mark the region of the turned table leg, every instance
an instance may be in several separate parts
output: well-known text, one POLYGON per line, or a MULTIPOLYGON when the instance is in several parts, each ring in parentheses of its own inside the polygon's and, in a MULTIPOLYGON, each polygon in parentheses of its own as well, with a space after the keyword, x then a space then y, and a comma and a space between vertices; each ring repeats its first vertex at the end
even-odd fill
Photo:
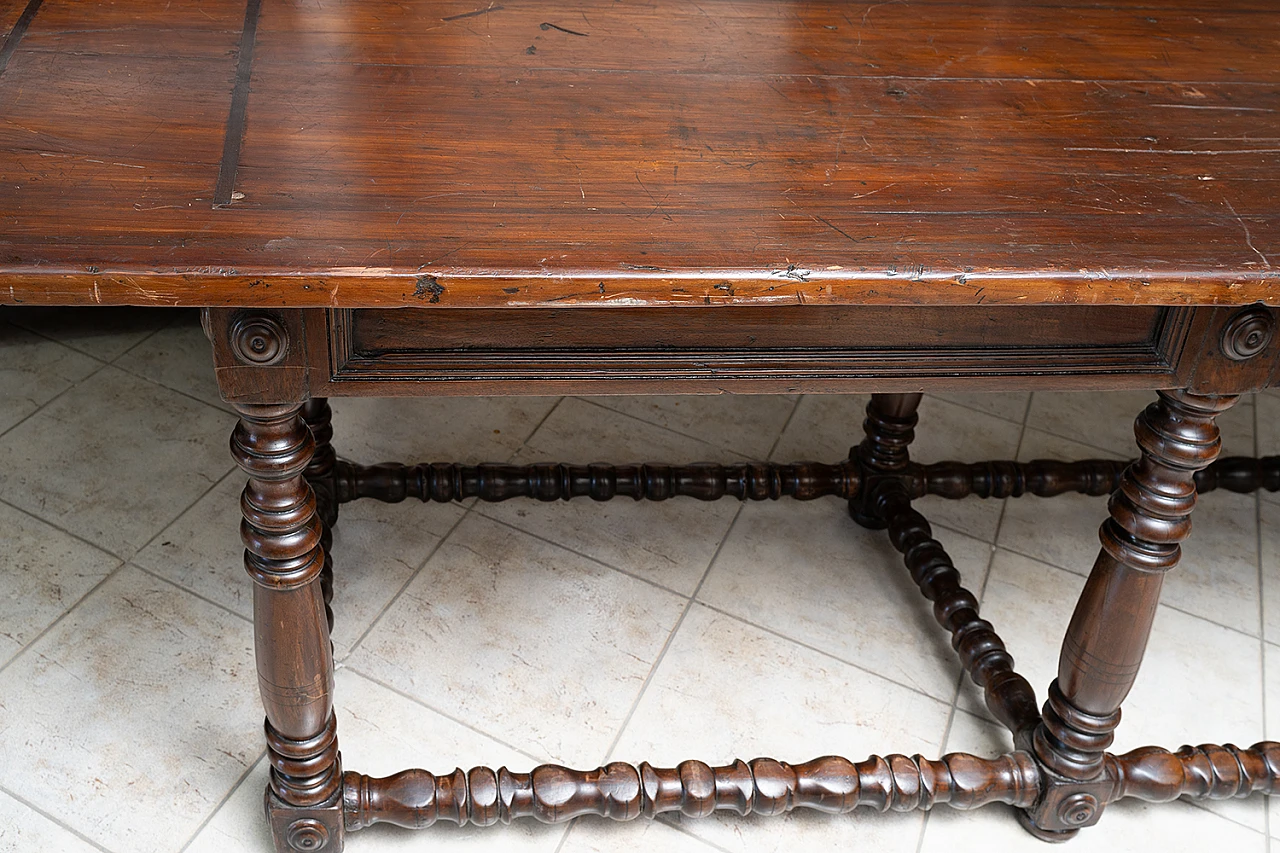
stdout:
POLYGON ((861 468, 862 480, 860 492, 849 500, 849 511, 854 520, 862 526, 871 529, 885 529, 889 522, 873 503, 876 478, 883 476, 900 476, 907 470, 909 463, 909 446, 914 438, 914 429, 918 421, 917 410, 923 395, 919 393, 903 394, 873 394, 867 408, 863 426, 865 437, 861 443, 850 451, 850 458, 861 468))
POLYGON ((249 478, 241 500, 245 567, 254 582, 255 642, 260 691, 266 711, 266 728, 271 774, 266 796, 266 807, 278 851, 339 851, 342 847, 341 773, 333 711, 333 662, 320 579, 324 560, 316 498, 304 476, 316 446, 311 432, 300 416, 300 404, 236 406, 241 418, 230 441, 234 458, 249 478))
POLYGON ((1142 456, 1125 472, 1109 503, 1110 516, 1101 527, 1102 548, 1077 604, 1062 646, 1058 676, 1050 687, 1041 722, 1033 737, 1033 751, 1045 770, 1046 794, 1023 821, 1034 834, 1047 840, 1061 840, 1096 821, 1115 783, 1104 755, 1120 718, 1120 707, 1136 679, 1156 611, 1164 574, 1179 563, 1181 542, 1190 531, 1190 516, 1196 500, 1195 473, 1212 463, 1219 453, 1220 439, 1215 417, 1235 402, 1235 397, 1212 397, 1177 391, 1165 392, 1138 417, 1134 428, 1142 456))
POLYGON ((333 595, 333 575, 332 544, 333 528, 338 519, 339 505, 335 479, 337 464, 336 454, 332 446, 333 433, 331 409, 326 398, 312 398, 303 405, 301 413, 315 441, 315 451, 303 474, 316 497, 317 514, 322 524, 321 546, 324 556, 321 578, 321 584, 328 628, 332 631, 334 620, 331 604, 333 595))

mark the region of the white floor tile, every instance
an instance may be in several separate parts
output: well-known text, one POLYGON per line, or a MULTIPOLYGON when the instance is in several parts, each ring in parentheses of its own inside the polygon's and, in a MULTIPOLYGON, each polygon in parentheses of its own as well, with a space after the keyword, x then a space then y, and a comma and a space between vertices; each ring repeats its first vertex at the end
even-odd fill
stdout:
MULTIPOLYGON (((735 499, 707 502, 682 497, 664 502, 635 501, 625 497, 602 503, 583 498, 570 501, 541 502, 527 498, 477 506, 480 512, 687 596, 695 590, 740 505, 735 499)), ((723 450, 570 397, 562 402, 513 461, 520 462, 564 462, 580 464, 599 461, 685 463, 703 461, 740 461, 723 450)))
POLYGON ((198 312, 192 310, 183 312, 162 328, 120 357, 116 362, 117 366, 164 386, 198 398, 218 407, 230 409, 229 404, 223 402, 219 393, 213 367, 211 346, 201 327, 198 312))
POLYGON ((95 853, 97 849, 71 832, 22 803, 5 794, 0 792, 0 853, 28 853, 32 851, 42 851, 46 853, 95 853))
POLYGON ((0 322, 0 431, 7 430, 56 396, 100 367, 100 362, 65 346, 4 322, 0 322))
POLYGON ((5 530, 4 547, 0 551, 0 667, 9 660, 120 564, 119 560, 27 514, 0 503, 0 529, 5 530))
MULTIPOLYGON (((1184 544, 1181 563, 1167 575, 1161 602, 1255 636, 1259 631, 1258 546, 1255 497, 1219 490, 1200 497, 1194 513, 1192 533, 1184 544)), ((1108 514, 1106 498, 1071 494, 1048 498, 1029 496, 1009 500, 998 544, 1086 577, 1099 551, 1098 529, 1108 514)), ((1108 457, 1090 452, 1088 447, 1038 431, 1028 430, 1021 455, 1025 462, 1035 458, 1083 459, 1108 457)))
POLYGON ((0 438, 0 497, 58 526, 71 530, 112 553, 127 559, 234 466, 226 446, 234 421, 228 414, 109 366, 98 373, 91 382, 76 387, 0 438))
MULTIPOLYGON (((342 659, 465 511, 460 505, 408 503, 394 507, 367 500, 343 505, 334 534, 334 644, 336 657, 342 659)), ((235 470, 136 556, 135 563, 234 611, 248 619, 253 619, 253 584, 243 569, 243 545, 238 534, 241 517, 239 498, 245 483, 244 475, 235 470)))
POLYGON ((49 814, 106 847, 121 851, 170 851, 212 812, 258 755, 262 736, 250 627, 238 619, 134 568, 126 568, 104 584, 0 674, 0 785, 16 791, 49 814))
MULTIPOLYGON (((436 773, 449 773, 456 767, 508 766, 515 772, 527 772, 535 764, 530 758, 435 713, 348 670, 339 669, 336 679, 336 712, 344 769, 372 776, 386 776, 415 765, 436 773)), ((553 853, 566 830, 563 826, 546 826, 529 819, 506 826, 460 828, 446 821, 416 832, 393 826, 376 825, 348 836, 349 850, 353 853, 422 850, 475 853, 553 853)), ((264 758, 188 847, 186 853, 274 853, 262 808, 268 766, 264 758)))
MULTIPOLYGON (((843 502, 834 500, 748 504, 728 537, 698 597, 701 601, 868 669, 880 675, 950 703, 959 669, 946 632, 934 620, 931 604, 921 594, 883 531, 869 531, 853 523, 843 502)), ((934 530, 960 571, 964 584, 977 594, 981 589, 991 551, 986 543, 944 530, 934 530)))
MULTIPOLYGON (((611 758, 671 767, 688 758, 718 765, 762 756, 799 763, 833 753, 858 761, 872 754, 903 752, 939 753, 949 706, 701 606, 694 606, 683 624, 611 758)), ((783 817, 720 815, 696 820, 678 818, 684 830, 730 851, 835 850, 915 850, 920 815, 879 815, 869 811, 840 818, 799 810, 783 817)))
MULTIPOLYGON (((1133 426, 1136 417, 1158 397, 1154 391, 1114 391, 1110 392, 1036 392, 1032 399, 1027 426, 1127 457, 1138 455, 1133 426)), ((1223 455, 1253 455, 1253 427, 1252 396, 1247 396, 1217 418, 1223 440, 1223 455)))
POLYGON ((682 598, 483 517, 471 515, 451 535, 351 657, 350 666, 539 757, 573 765, 598 764, 622 724, 686 602, 682 598))
POLYGON ((754 460, 765 459, 795 406, 797 397, 777 395, 718 395, 686 396, 615 396, 585 398, 595 403, 685 435, 694 437, 728 451, 754 460))
POLYGON ((1022 423, 1031 396, 1029 392, 946 393, 931 392, 930 396, 1000 417, 1018 423, 1022 423))
POLYGON ((8 307, 4 316, 7 321, 58 341, 76 350, 103 361, 112 361, 173 319, 175 312, 170 309, 129 307, 101 307, 81 308, 25 307, 8 307))
POLYGON ((394 461, 409 464, 424 462, 456 462, 461 463, 504 462, 515 453, 557 403, 559 398, 539 397, 478 398, 454 397, 428 397, 424 398, 344 398, 332 400, 334 436, 333 446, 340 457, 366 464, 394 461))

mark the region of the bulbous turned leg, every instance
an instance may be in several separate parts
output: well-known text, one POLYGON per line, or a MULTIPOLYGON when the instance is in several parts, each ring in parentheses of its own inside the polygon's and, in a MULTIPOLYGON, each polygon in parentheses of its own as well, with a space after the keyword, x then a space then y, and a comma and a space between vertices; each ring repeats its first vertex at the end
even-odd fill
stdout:
POLYGON ((1096 822, 1114 787, 1105 754, 1120 718, 1120 707, 1136 679, 1156 611, 1164 574, 1179 563, 1181 542, 1190 532, 1190 516, 1196 500, 1195 473, 1215 461, 1221 445, 1215 417, 1235 402, 1235 397, 1210 397, 1180 391, 1163 393, 1136 419, 1135 432, 1142 455, 1124 474, 1109 504, 1110 516, 1100 528, 1101 550, 1077 604, 1063 643, 1057 678, 1050 687, 1041 722, 1033 737, 1033 751, 1045 772, 1045 795, 1025 816, 1024 825, 1037 836, 1049 840, 1065 840, 1079 828, 1096 822))
POLYGON ((909 459, 908 447, 914 438, 914 428, 918 421, 917 410, 922 398, 920 393, 905 394, 873 394, 867 408, 863 426, 865 437, 861 443, 850 451, 850 458, 858 463, 860 471, 860 490, 849 502, 849 512, 857 524, 870 529, 885 529, 888 525, 872 498, 877 491, 875 481, 878 476, 902 475, 908 469, 909 459))
POLYGON ((341 772, 333 710, 333 661, 320 578, 324 562, 321 522, 316 513, 316 498, 304 475, 316 449, 312 434, 300 416, 299 404, 236 406, 241 418, 230 441, 234 458, 249 478, 241 500, 245 568, 254 582, 255 645, 260 691, 266 711, 266 728, 271 770, 265 804, 278 851, 340 851, 343 843, 341 772))
POLYGON ((315 451, 303 474, 316 496, 317 514, 322 523, 321 545, 324 555, 321 583, 328 628, 332 631, 334 620, 331 606, 333 590, 332 530, 338 519, 339 505, 336 483, 337 458, 331 442, 333 437, 332 412, 326 398, 312 398, 303 405, 301 414, 312 434, 315 444, 315 451))

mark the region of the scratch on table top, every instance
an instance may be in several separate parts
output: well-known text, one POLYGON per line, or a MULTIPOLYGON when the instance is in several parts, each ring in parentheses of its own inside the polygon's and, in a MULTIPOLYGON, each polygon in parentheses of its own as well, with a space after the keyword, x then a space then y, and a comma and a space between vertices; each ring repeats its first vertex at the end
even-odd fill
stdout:
POLYGON ((1242 228, 1247 246, 1259 257, 1266 268, 1270 269, 1271 265, 1266 254, 1257 249, 1252 241, 1249 229, 1243 218, 1235 211, 1234 207, 1229 199, 1224 199, 1226 205, 1242 228))
POLYGON ((1165 155, 1204 155, 1209 156, 1247 154, 1259 154, 1280 153, 1280 148, 1242 149, 1228 149, 1224 150, 1206 149, 1160 149, 1109 147, 1064 147, 1065 151, 1120 153, 1131 153, 1165 155))

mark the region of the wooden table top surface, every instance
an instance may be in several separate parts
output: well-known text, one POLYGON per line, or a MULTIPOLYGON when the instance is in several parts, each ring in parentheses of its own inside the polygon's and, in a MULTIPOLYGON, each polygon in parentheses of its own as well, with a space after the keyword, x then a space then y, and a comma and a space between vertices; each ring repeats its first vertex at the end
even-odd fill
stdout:
POLYGON ((1268 0, 1053 2, 890 2, 457 0, 406 3, 377 0, 0 0, 0 222, 0 303, 360 306, 454 306, 786 304, 1218 304, 1280 301, 1280 6, 1268 0))

